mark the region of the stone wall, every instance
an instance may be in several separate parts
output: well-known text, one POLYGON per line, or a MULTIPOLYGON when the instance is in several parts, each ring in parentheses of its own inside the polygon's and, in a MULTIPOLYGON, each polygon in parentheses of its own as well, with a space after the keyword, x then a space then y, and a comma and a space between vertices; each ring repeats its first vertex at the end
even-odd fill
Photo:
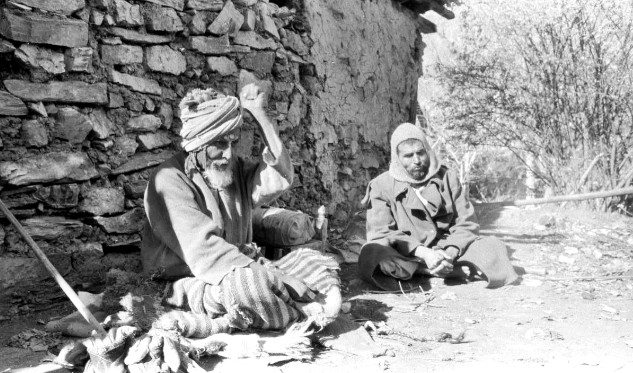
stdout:
MULTIPOLYGON (((138 246, 144 217, 142 196, 151 169, 178 151, 178 102, 190 88, 211 86, 234 96, 243 84, 257 80, 268 92, 268 114, 275 121, 290 152, 298 175, 292 191, 281 196, 280 205, 313 213, 319 205, 326 204, 336 226, 343 226, 356 207, 368 180, 386 167, 388 156, 388 133, 395 125, 413 117, 417 78, 421 73, 421 42, 413 13, 387 0, 319 1, 215 0, 0 0, 0 182, 3 188, 0 196, 69 282, 86 286, 103 281, 109 268, 139 271, 138 246)), ((0 295, 26 284, 35 286, 48 276, 24 241, 6 219, 0 226, 0 295)), ((247 118, 239 147, 244 154, 258 154, 261 144, 251 119, 247 118)))

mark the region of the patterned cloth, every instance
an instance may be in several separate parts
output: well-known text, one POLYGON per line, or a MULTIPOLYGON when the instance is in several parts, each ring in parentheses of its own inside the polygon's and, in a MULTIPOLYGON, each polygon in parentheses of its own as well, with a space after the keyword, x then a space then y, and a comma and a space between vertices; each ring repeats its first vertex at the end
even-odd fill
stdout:
POLYGON ((280 330, 303 316, 280 279, 273 274, 278 271, 303 281, 311 290, 323 294, 327 293, 332 287, 339 285, 338 271, 340 266, 333 259, 311 249, 300 249, 292 252, 280 260, 273 262, 260 258, 261 268, 236 268, 224 278, 220 285, 211 285, 193 277, 181 279, 172 283, 165 295, 164 304, 178 308, 162 315, 154 326, 163 329, 176 329, 185 337, 203 338, 216 333, 226 333, 234 329, 244 330, 249 329, 280 330))

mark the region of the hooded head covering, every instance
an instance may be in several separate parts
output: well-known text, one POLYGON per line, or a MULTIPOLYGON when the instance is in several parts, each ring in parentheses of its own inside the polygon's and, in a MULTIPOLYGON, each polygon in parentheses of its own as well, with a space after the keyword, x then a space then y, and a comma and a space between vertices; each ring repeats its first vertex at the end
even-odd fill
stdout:
POLYGON ((180 117, 183 125, 179 135, 183 138, 181 144, 185 151, 190 152, 195 152, 214 140, 223 136, 241 126, 242 122, 242 114, 239 99, 232 96, 226 96, 212 89, 201 90, 195 89, 185 96, 179 105, 181 113, 180 117))
POLYGON ((435 153, 430 146, 423 131, 420 127, 410 123, 401 123, 394 131, 391 137, 390 145, 391 149, 391 160, 389 170, 389 174, 398 181, 414 184, 422 184, 426 182, 438 172, 441 166, 435 153), (430 163, 428 171, 423 180, 417 180, 412 178, 400 162, 398 156, 397 148, 400 143, 410 139, 415 139, 421 141, 429 157, 430 163))

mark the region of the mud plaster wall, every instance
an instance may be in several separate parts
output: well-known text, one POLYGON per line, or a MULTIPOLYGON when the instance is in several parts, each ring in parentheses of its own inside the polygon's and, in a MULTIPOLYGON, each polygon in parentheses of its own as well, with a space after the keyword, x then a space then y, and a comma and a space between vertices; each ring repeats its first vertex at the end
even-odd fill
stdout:
POLYGON ((314 64, 321 91, 309 96, 311 120, 307 128, 314 137, 314 149, 321 185, 329 194, 329 211, 333 212, 334 223, 345 224, 349 217, 349 213, 357 210, 368 181, 386 168, 388 163, 390 131, 400 123, 413 120, 416 108, 417 82, 422 73, 422 42, 420 33, 416 32, 415 15, 397 6, 390 1, 347 1, 324 0, 317 2, 306 2, 306 11, 311 29, 311 37, 314 43, 311 49, 310 61, 314 64))
MULTIPOLYGON (((190 88, 214 87, 228 94, 236 94, 243 83, 256 80, 268 91, 268 115, 276 123, 292 157, 297 176, 292 190, 281 197, 278 205, 314 213, 319 205, 326 204, 335 226, 343 226, 358 204, 368 180, 387 167, 389 129, 413 116, 416 82, 421 70, 420 37, 410 12, 389 1, 336 1, 274 2, 251 0, 81 0, 41 2, 30 0, 15 0, 12 4, 0 0, 0 181, 3 187, 0 196, 67 280, 77 288, 90 290, 116 271, 140 271, 138 249, 144 217, 142 197, 147 178, 156 166, 179 150, 178 102, 190 88)), ((11 313, 26 311, 34 301, 47 302, 61 294, 19 234, 5 219, 0 226, 0 295, 11 313)), ((247 118, 240 145, 243 154, 258 154, 261 144, 253 123, 247 118)))

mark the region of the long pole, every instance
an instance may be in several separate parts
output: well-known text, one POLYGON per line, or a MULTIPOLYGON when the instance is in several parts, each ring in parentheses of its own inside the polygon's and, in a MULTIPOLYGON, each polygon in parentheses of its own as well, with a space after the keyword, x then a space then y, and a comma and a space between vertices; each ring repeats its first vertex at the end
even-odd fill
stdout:
POLYGON ((105 330, 79 298, 78 296, 53 265, 49 260, 43 251, 39 247, 24 228, 7 207, 1 199, 0 202, 0 209, 10 221, 33 250, 42 263, 77 309, 84 318, 99 334, 106 334, 105 330))
POLYGON ((622 195, 633 194, 633 187, 625 188, 607 191, 595 192, 581 194, 544 198, 525 200, 523 200, 492 202, 474 203, 475 206, 488 206, 492 205, 497 206, 516 206, 533 205, 571 201, 577 201, 591 199, 604 198, 622 195))

